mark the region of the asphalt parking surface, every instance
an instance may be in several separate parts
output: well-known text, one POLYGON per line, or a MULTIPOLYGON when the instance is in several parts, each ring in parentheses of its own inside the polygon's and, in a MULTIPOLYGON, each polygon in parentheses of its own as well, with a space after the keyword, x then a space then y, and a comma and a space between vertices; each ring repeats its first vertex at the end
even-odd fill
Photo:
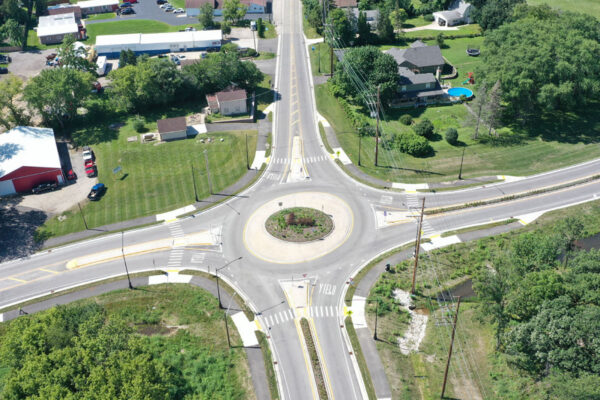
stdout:
POLYGON ((187 17, 185 13, 179 14, 174 14, 171 12, 166 12, 161 9, 155 0, 139 0, 139 3, 133 4, 132 7, 136 14, 118 16, 114 18, 102 20, 86 21, 86 25, 90 25, 95 23, 99 23, 115 21, 121 21, 135 19, 144 19, 160 21, 174 26, 185 25, 198 24, 198 19, 194 17, 187 17))
MULTIPOLYGON (((25 79, 38 75, 42 69, 47 68, 46 63, 46 56, 57 51, 54 49, 47 49, 49 50, 21 51, 6 53, 11 57, 12 61, 7 67, 10 73, 25 79)), ((0 75, 0 79, 10 75, 6 74, 4 75, 0 75)))

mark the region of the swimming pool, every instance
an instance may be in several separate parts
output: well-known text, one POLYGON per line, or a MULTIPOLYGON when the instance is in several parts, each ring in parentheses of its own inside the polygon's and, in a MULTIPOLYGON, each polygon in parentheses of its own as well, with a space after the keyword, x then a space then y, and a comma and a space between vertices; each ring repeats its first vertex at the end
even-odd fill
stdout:
POLYGON ((459 97, 464 94, 467 98, 471 98, 473 96, 473 92, 469 89, 461 87, 455 87, 457 88, 452 88, 448 89, 448 94, 451 96, 455 97, 459 97))

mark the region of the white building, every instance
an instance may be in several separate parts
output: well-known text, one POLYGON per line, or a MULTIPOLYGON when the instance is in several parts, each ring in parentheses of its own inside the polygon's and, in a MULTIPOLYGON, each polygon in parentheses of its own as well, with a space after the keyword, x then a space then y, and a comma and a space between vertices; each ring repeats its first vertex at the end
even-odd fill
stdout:
POLYGON ((74 35, 78 39, 82 39, 84 35, 84 30, 78 26, 74 13, 72 13, 44 16, 40 17, 37 29, 37 35, 41 44, 49 44, 60 43, 63 39, 65 35, 70 34, 74 35))
POLYGON ((212 49, 220 49, 222 38, 222 34, 221 30, 208 30, 206 31, 176 32, 152 34, 101 35, 96 37, 96 43, 95 48, 98 55, 103 55, 109 58, 117 58, 122 50, 131 50, 138 54, 157 54, 173 52, 194 51, 198 51, 212 49))
POLYGON ((466 3, 464 0, 454 1, 449 10, 445 11, 434 12, 433 15, 435 22, 440 26, 451 26, 463 24, 467 24, 471 23, 470 13, 472 7, 470 3, 466 3))

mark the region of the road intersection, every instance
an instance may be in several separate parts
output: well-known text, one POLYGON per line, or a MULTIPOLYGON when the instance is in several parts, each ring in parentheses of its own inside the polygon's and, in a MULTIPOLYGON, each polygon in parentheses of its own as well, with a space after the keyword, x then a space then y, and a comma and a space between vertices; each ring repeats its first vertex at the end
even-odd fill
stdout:
MULTIPOLYGON (((231 260, 243 258, 219 272, 247 301, 270 340, 275 360, 281 397, 287 399, 317 398, 315 382, 298 325, 299 318, 304 317, 310 321, 323 367, 326 386, 331 399, 363 399, 366 392, 345 332, 343 300, 349 277, 376 255, 414 240, 416 223, 412 215, 425 195, 427 208, 442 207, 531 191, 591 176, 599 170, 600 160, 514 181, 463 190, 433 193, 414 193, 378 190, 352 180, 334 162, 323 146, 316 123, 317 119, 308 56, 302 30, 301 2, 293 0, 285 3, 275 1, 274 10, 279 32, 279 46, 275 84, 276 100, 274 105, 273 142, 271 161, 260 179, 245 191, 210 209, 175 221, 84 241, 46 251, 0 265, 0 308, 69 287, 124 274, 123 255, 131 273, 151 269, 196 269, 214 273, 215 269, 231 260), (258 256, 256 249, 262 242, 249 244, 245 234, 250 223, 257 233, 264 228, 264 216, 255 220, 253 216, 263 207, 274 209, 287 206, 315 205, 321 199, 324 209, 344 204, 352 214, 352 220, 342 238, 326 237, 318 253, 301 245, 283 250, 264 242, 258 256), (378 212, 402 213, 396 223, 378 224, 378 212), (310 204, 303 200, 306 192, 317 193, 310 204)), ((427 216, 424 225, 424 237, 468 226, 479 225, 594 200, 600 192, 600 181, 592 181, 573 187, 486 206, 427 216)))

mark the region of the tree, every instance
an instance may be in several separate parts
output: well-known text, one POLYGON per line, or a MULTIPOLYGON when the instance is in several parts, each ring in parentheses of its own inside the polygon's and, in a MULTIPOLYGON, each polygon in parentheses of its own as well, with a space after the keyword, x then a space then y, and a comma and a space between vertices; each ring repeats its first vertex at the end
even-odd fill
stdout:
POLYGON ((458 142, 458 131, 454 128, 448 128, 445 133, 445 138, 448 143, 452 145, 456 145, 458 142))
POLYGON ((86 58, 87 53, 84 47, 75 47, 76 38, 70 34, 64 37, 62 45, 57 49, 57 53, 60 59, 61 66, 69 68, 72 68, 91 73, 95 73, 96 65, 86 58))
POLYGON ((473 20, 479 24, 484 30, 492 30, 497 28, 504 24, 513 21, 513 8, 518 4, 525 3, 525 0, 488 0, 480 5, 476 5, 472 15, 473 20))
POLYGON ((232 25, 236 25, 239 21, 243 19, 246 14, 247 6, 241 3, 240 0, 225 0, 223 7, 223 16, 225 20, 230 22, 232 25))
POLYGON ((25 125, 29 125, 30 117, 26 113, 24 109, 15 102, 22 93, 23 84, 22 80, 14 75, 10 75, 1 81, 0 82, 0 124, 2 125, 8 130, 16 126, 25 125))
POLYGON ((233 79, 236 85, 244 89, 249 93, 253 92, 264 79, 264 75, 253 62, 247 61, 240 63, 240 69, 236 76, 233 79))
POLYGON ((487 101, 484 108, 484 118, 488 126, 488 135, 492 136, 491 135, 492 131, 496 132, 495 131, 499 124, 502 110, 501 99, 502 92, 501 91, 500 83, 501 82, 497 81, 489 92, 487 101))
POLYGON ((4 37, 11 45, 21 47, 24 45, 22 41, 23 40, 22 33, 22 26, 14 19, 9 19, 0 29, 0 37, 4 37))
POLYGON ((429 119, 425 118, 424 118, 414 126, 413 129, 416 134, 423 137, 428 138, 432 136, 434 132, 434 127, 432 123, 429 119))
POLYGON ((329 12, 328 18, 328 22, 332 27, 335 38, 340 42, 342 46, 350 46, 354 40, 354 32, 350 21, 347 16, 346 12, 341 9, 337 8, 329 12))
POLYGON ((24 93, 24 97, 30 106, 40 113, 46 122, 53 123, 58 123, 64 130, 64 121, 69 118, 73 118, 77 113, 77 109, 90 94, 91 86, 94 78, 90 73, 71 68, 55 68, 53 69, 43 69, 39 75, 32 78, 26 87, 24 93))
POLYGON ((265 25, 262 19, 263 18, 259 18, 258 17, 256 27, 257 25, 257 33, 260 38, 264 38, 265 36, 265 25))
POLYGON ((376 47, 370 46, 363 46, 350 49, 346 51, 342 60, 337 64, 334 76, 333 83, 338 90, 347 97, 357 103, 366 104, 373 101, 374 92, 379 85, 380 87, 380 96, 382 104, 386 106, 395 94, 397 89, 398 75, 398 67, 396 61, 391 55, 383 53, 376 47), (371 88, 372 92, 365 92, 360 90, 356 83, 357 79, 366 79, 367 87, 371 88), (361 76, 357 77, 356 71, 361 71, 361 76))
POLYGON ((200 9, 199 22, 205 30, 213 27, 214 23, 213 15, 214 11, 213 4, 212 2, 208 2, 201 5, 200 9))
POLYGON ((392 43, 395 39, 394 29, 390 21, 389 16, 385 9, 380 9, 377 24, 377 28, 379 40, 384 43, 392 43))
POLYGON ((479 129, 481 121, 484 108, 486 106, 488 98, 487 91, 487 85, 485 81, 482 81, 477 91, 477 93, 471 107, 475 109, 475 130, 473 135, 473 139, 478 139, 479 129))
POLYGON ((396 31, 400 31, 401 30, 404 23, 408 17, 408 16, 405 10, 401 8, 396 7, 390 14, 389 16, 391 23, 393 27, 396 31))
POLYGON ((549 20, 539 20, 532 17, 524 18, 503 26, 487 34, 484 42, 483 61, 478 72, 481 80, 488 82, 498 82, 502 90, 501 98, 506 107, 503 111, 508 117, 525 119, 540 117, 542 112, 571 111, 600 99, 600 83, 597 78, 600 74, 600 64, 595 61, 600 58, 600 45, 597 32, 600 28, 600 21, 581 14, 564 13, 549 20))
POLYGON ((228 22, 224 21, 222 22, 221 23, 221 30, 224 36, 225 35, 229 35, 231 32, 231 26, 228 22))
POLYGON ((436 43, 440 48, 444 48, 444 41, 445 37, 443 33, 441 32, 436 35, 436 43))
POLYGON ((373 34, 371 32, 371 28, 368 22, 366 17, 366 13, 360 10, 357 22, 357 29, 358 37, 356 40, 356 45, 364 45, 372 43, 372 38, 373 34))

